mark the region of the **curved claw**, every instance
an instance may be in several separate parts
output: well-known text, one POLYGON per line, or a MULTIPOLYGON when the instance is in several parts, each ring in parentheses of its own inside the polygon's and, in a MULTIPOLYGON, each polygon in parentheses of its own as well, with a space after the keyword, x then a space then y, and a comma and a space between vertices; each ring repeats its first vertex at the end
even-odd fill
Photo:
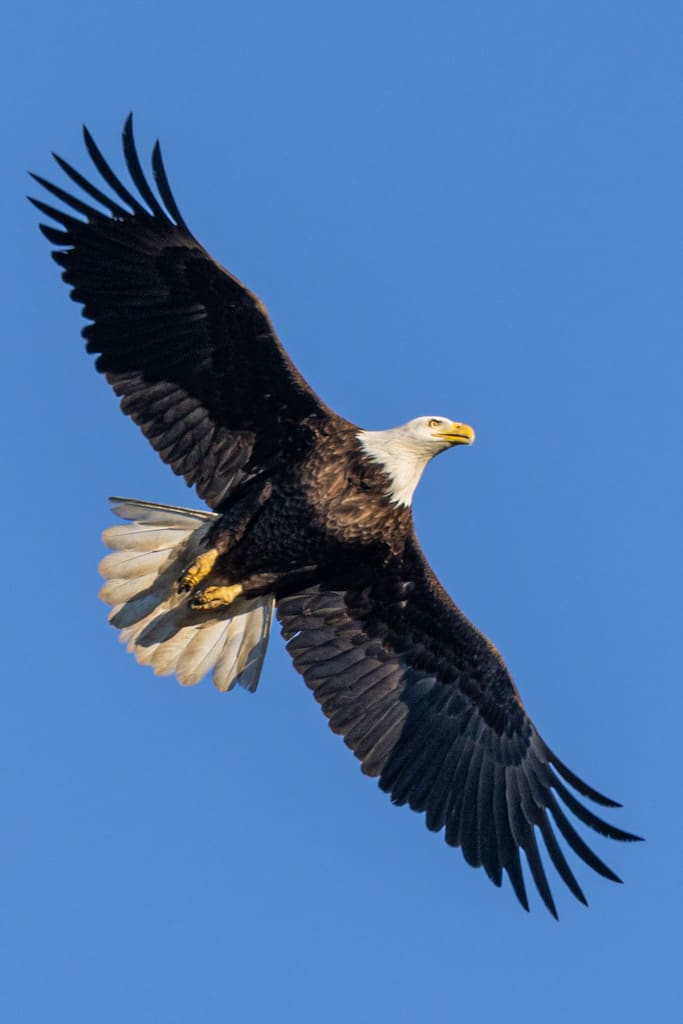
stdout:
POLYGON ((190 602, 190 607, 196 610, 202 610, 206 611, 224 607, 232 604, 234 600, 242 594, 244 587, 240 584, 236 584, 229 586, 209 586, 198 592, 193 596, 190 602))
POLYGON ((217 548, 212 548, 197 557, 180 576, 177 583, 177 589, 180 593, 193 590, 196 587, 208 576, 212 570, 218 557, 219 552, 217 548))

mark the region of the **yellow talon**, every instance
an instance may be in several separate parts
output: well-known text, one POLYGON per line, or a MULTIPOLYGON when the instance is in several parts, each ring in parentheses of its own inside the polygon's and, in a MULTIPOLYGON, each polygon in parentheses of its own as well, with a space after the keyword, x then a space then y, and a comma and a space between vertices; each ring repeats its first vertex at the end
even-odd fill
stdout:
POLYGON ((238 597, 243 593, 243 586, 240 584, 228 586, 213 586, 207 587, 193 596, 190 605, 193 609, 206 611, 228 606, 238 597))
POLYGON ((194 588, 209 575, 214 566, 219 554, 218 549, 213 548, 198 556, 182 574, 178 581, 177 587, 179 592, 195 589, 194 588))

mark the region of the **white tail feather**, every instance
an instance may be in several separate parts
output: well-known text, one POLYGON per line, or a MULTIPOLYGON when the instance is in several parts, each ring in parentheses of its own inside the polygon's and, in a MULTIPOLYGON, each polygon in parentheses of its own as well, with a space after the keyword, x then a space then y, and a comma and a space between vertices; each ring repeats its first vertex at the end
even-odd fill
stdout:
POLYGON ((175 674, 182 685, 194 685, 210 672, 215 686, 224 693, 238 683, 252 692, 256 689, 267 647, 274 600, 271 595, 250 599, 238 599, 229 607, 208 612, 190 609, 188 596, 177 592, 176 584, 180 575, 202 550, 205 539, 216 517, 215 513, 191 510, 114 497, 111 501, 113 513, 128 522, 105 529, 102 540, 113 551, 102 560, 99 570, 106 581, 100 592, 101 598, 113 607, 108 619, 120 632, 120 638, 141 664, 150 665, 157 675, 175 674))

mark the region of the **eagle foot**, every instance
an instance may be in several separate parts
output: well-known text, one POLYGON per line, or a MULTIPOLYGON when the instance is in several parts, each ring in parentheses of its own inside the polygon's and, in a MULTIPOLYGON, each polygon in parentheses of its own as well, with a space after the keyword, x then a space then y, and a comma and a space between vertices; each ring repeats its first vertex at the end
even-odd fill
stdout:
POLYGON ((209 586, 194 594, 190 602, 190 608, 197 610, 207 611, 228 606, 243 593, 243 588, 242 583, 229 586, 209 586))
POLYGON ((178 579, 177 585, 177 589, 179 593, 192 590, 208 576, 212 570, 218 557, 219 553, 217 548, 212 548, 200 555, 191 563, 178 579))

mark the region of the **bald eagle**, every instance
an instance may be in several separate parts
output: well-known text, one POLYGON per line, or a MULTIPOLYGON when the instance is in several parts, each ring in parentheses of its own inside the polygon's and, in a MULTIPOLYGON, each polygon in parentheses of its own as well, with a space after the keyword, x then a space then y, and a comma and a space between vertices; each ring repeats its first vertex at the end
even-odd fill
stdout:
POLYGON ((500 654, 453 603, 426 562, 415 534, 411 512, 412 494, 427 463, 441 451, 474 441, 472 428, 441 415, 422 416, 389 430, 365 431, 332 412, 310 388, 286 353, 260 300, 208 254, 186 225, 172 194, 157 142, 150 159, 156 192, 142 171, 129 116, 123 130, 123 150, 133 190, 116 176, 85 128, 85 147, 104 184, 94 184, 60 157, 54 159, 88 201, 35 175, 34 179, 70 210, 31 200, 53 223, 41 225, 75 301, 82 304, 88 353, 161 458, 194 489, 211 511, 197 511, 120 498, 111 500, 121 523, 106 530, 102 598, 113 607, 109 618, 139 662, 191 686, 210 673, 219 691, 258 685, 274 609, 291 658, 336 731, 393 802, 425 814, 427 825, 500 886, 505 872, 521 905, 528 910, 520 849, 547 909, 558 916, 537 843, 539 833, 555 869, 577 899, 587 902, 555 833, 597 874, 620 881, 576 832, 564 809, 600 834, 620 841, 639 838, 605 823, 570 791, 601 805, 619 807, 576 776, 547 746, 532 723, 500 654))

